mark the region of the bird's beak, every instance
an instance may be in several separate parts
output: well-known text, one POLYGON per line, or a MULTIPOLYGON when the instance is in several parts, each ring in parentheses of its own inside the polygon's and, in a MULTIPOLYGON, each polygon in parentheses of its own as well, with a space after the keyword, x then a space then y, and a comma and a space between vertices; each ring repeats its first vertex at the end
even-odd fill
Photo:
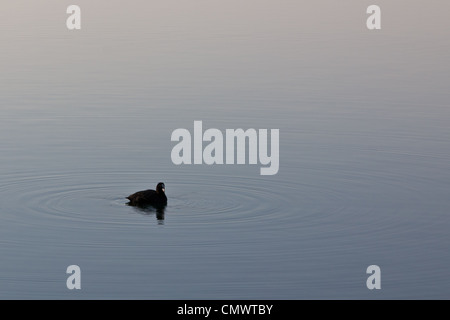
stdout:
POLYGON ((162 188, 162 191, 165 192, 165 188, 162 188))

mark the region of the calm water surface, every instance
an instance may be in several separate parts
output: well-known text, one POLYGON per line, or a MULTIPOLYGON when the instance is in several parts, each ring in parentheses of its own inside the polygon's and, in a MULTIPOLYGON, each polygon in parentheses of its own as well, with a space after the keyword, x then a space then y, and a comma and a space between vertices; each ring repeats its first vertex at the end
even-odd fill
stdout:
POLYGON ((450 187, 450 56, 448 10, 412 1, 411 15, 428 21, 421 29, 403 16, 401 5, 382 1, 386 26, 376 34, 365 29, 365 5, 339 7, 332 1, 301 6, 296 2, 254 1, 213 4, 200 0, 193 6, 169 1, 135 2, 124 9, 121 1, 108 1, 109 7, 78 0, 83 10, 83 29, 75 33, 65 29, 65 6, 46 0, 39 5, 21 1, 7 4, 0 15, 0 169, 0 298, 5 299, 385 299, 449 298, 450 292, 450 187), (174 166, 169 155, 175 143, 169 141, 173 130, 184 127, 192 132, 194 120, 202 120, 204 129, 280 128, 280 170, 276 176, 259 176, 260 165, 174 166), (163 215, 126 206, 125 197, 136 191, 155 187, 158 181, 165 181, 169 203, 163 215), (66 267, 73 264, 81 266, 82 290, 72 292, 66 288, 66 267), (371 291, 366 288, 366 268, 374 263, 382 269, 382 290, 371 291))

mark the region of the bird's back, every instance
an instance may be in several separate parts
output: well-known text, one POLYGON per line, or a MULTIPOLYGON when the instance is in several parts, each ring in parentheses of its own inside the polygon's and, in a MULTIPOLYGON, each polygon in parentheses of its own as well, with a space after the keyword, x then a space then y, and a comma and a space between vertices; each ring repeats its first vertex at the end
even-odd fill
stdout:
POLYGON ((149 205, 157 205, 164 204, 167 200, 166 196, 161 197, 155 190, 147 190, 143 191, 140 191, 133 194, 127 197, 130 201, 130 205, 140 206, 149 205))

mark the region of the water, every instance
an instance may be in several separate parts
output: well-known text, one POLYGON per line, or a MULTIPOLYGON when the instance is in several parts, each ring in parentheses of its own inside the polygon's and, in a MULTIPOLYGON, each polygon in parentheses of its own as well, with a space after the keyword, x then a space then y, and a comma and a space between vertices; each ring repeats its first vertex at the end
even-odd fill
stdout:
POLYGON ((443 7, 408 1, 411 19, 404 17, 402 3, 379 2, 383 9, 383 30, 374 34, 365 29, 365 5, 340 5, 330 1, 305 5, 288 1, 281 6, 278 1, 212 3, 197 0, 194 4, 166 1, 136 1, 126 7, 119 1, 97 2, 77 1, 83 11, 83 26, 80 32, 68 32, 64 25, 66 5, 44 0, 38 4, 18 0, 7 4, 0 14, 0 38, 3 44, 0 54, 0 298, 5 299, 361 299, 447 299, 450 293, 449 217, 450 101, 449 27, 443 7), (179 127, 193 131, 193 120, 202 120, 204 128, 230 129, 247 128, 280 129, 280 170, 276 176, 260 176, 259 165, 173 165, 169 155, 175 143, 170 141, 171 132, 179 127), (155 186, 158 181, 165 181, 169 203, 163 215, 153 210, 139 210, 126 205, 126 195, 155 186), (66 289, 66 267, 75 264, 81 266, 81 291, 66 289), (368 291, 366 268, 373 264, 381 266, 382 290, 368 291))

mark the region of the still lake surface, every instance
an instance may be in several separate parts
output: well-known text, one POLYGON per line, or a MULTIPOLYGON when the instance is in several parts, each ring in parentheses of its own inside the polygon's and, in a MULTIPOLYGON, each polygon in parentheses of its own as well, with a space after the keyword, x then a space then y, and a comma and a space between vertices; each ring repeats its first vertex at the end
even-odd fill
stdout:
POLYGON ((83 30, 70 33, 65 27, 65 7, 46 0, 38 5, 20 1, 6 5, 0 16, 0 182, 0 299, 448 299, 450 295, 450 59, 449 28, 444 9, 413 3, 410 14, 432 21, 410 33, 415 24, 402 16, 402 6, 383 2, 387 26, 376 34, 365 29, 364 5, 339 7, 331 1, 299 7, 294 1, 279 5, 276 1, 214 3, 199 0, 195 6, 171 1, 134 2, 124 9, 120 1, 109 1, 108 7, 79 0, 83 13, 83 30), (280 169, 276 176, 260 176, 260 165, 173 165, 170 156, 174 143, 170 139, 173 129, 185 128, 193 132, 194 120, 202 120, 204 129, 280 129, 280 169), (126 206, 126 196, 136 191, 155 187, 158 181, 164 181, 169 202, 163 216, 126 206), (81 291, 66 289, 66 267, 75 264, 81 267, 81 291), (368 290, 366 268, 374 264, 381 267, 382 290, 368 290))

